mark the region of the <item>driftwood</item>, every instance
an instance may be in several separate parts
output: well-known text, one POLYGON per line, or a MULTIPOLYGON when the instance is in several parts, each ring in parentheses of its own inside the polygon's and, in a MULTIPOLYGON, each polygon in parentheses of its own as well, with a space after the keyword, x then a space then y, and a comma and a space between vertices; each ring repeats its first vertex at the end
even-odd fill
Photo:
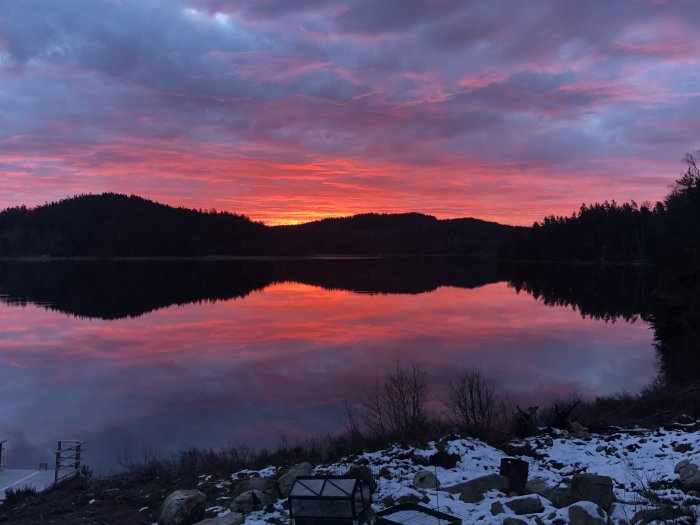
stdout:
POLYGON ((569 419, 569 417, 575 408, 580 404, 580 400, 578 400, 569 407, 570 408, 564 410, 560 409, 559 405, 557 404, 554 405, 554 409, 555 413, 552 420, 550 426, 562 430, 570 430, 571 426, 569 419))
POLYGON ((520 407, 516 405, 517 411, 514 416, 513 429, 513 434, 517 437, 529 437, 537 434, 538 428, 536 418, 536 413, 539 407, 537 406, 532 406, 528 407, 527 411, 523 411, 520 407))

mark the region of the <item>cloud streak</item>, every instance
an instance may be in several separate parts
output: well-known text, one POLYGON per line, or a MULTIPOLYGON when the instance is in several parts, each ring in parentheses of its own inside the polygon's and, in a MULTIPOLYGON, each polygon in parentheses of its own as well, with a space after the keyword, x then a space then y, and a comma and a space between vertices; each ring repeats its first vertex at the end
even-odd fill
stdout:
POLYGON ((525 225, 550 212, 569 213, 583 201, 610 199, 656 200, 663 196, 678 173, 683 152, 698 148, 696 131, 700 94, 700 8, 694 2, 666 4, 642 1, 577 3, 459 2, 452 0, 390 0, 383 2, 324 0, 265 1, 187 0, 66 0, 58 2, 7 0, 0 8, 0 205, 37 204, 79 192, 123 191, 182 205, 230 209, 270 223, 292 222, 365 211, 423 211, 443 217, 468 215, 525 225))

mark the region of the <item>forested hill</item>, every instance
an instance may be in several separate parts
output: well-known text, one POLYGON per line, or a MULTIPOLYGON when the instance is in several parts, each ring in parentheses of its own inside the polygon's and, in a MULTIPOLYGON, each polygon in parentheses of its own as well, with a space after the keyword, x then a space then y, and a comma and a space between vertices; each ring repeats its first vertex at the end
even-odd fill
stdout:
POLYGON ((662 202, 637 204, 633 201, 621 204, 614 201, 581 206, 578 211, 567 217, 549 215, 540 222, 536 222, 532 228, 521 231, 502 254, 509 259, 518 260, 560 261, 565 262, 580 261, 600 263, 655 263, 671 269, 678 275, 685 275, 700 282, 700 158, 699 153, 686 155, 686 170, 662 202))
POLYGON ((321 254, 368 255, 381 254, 454 254, 494 257, 520 228, 473 219, 439 220, 431 216, 416 214, 368 214, 345 218, 330 219, 294 226, 269 227, 240 215, 225 212, 203 211, 172 207, 135 196, 107 193, 100 195, 82 195, 35 208, 17 207, 0 211, 0 257, 36 256, 79 257, 195 256, 214 255, 288 255, 295 256, 321 254))
POLYGON ((292 226, 279 226, 271 229, 277 252, 298 255, 307 253, 428 254, 454 254, 493 257, 498 255, 500 249, 521 229, 471 218, 439 220, 432 216, 415 213, 400 214, 364 214, 346 218, 328 219, 292 226))
POLYGON ((24 207, 10 208, 0 213, 0 255, 5 256, 29 256, 34 255, 96 257, 125 256, 174 255, 195 255, 211 253, 240 254, 250 248, 246 243, 264 235, 265 227, 241 216, 225 213, 203 212, 167 206, 138 197, 115 194, 78 196, 31 209, 24 207))

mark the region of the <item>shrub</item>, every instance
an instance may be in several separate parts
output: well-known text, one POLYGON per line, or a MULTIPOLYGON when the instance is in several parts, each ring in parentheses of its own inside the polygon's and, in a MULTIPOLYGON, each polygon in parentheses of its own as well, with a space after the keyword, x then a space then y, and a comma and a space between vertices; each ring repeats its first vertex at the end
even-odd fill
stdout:
POLYGON ((373 389, 361 399, 364 410, 362 415, 364 423, 371 436, 378 438, 407 438, 411 439, 424 436, 431 419, 427 408, 430 392, 427 373, 416 365, 404 367, 397 364, 396 371, 383 379, 377 377, 373 389))
POLYGON ((504 430, 507 423, 507 411, 505 402, 496 395, 493 383, 486 378, 477 367, 464 370, 457 379, 449 382, 449 404, 452 419, 459 432, 468 436, 490 441, 504 434, 504 430))
POLYGON ((8 488, 5 492, 5 498, 2 503, 3 507, 7 508, 11 508, 31 497, 35 496, 37 493, 36 489, 28 486, 18 488, 8 488))

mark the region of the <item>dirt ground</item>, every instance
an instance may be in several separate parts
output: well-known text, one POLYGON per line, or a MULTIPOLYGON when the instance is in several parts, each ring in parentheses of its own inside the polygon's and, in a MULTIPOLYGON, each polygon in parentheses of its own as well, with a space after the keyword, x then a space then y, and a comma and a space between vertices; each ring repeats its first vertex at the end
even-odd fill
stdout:
MULTIPOLYGON (((146 482, 117 476, 99 480, 71 480, 43 493, 29 496, 11 505, 5 504, 0 505, 0 525, 60 524, 65 525, 125 525, 152 524, 157 521, 162 503, 168 494, 174 490, 196 488, 207 494, 207 506, 215 506, 217 497, 222 494, 210 483, 202 483, 197 480, 181 480, 164 484, 156 481, 146 482)), ((208 513, 207 517, 214 517, 215 513, 208 513)))

